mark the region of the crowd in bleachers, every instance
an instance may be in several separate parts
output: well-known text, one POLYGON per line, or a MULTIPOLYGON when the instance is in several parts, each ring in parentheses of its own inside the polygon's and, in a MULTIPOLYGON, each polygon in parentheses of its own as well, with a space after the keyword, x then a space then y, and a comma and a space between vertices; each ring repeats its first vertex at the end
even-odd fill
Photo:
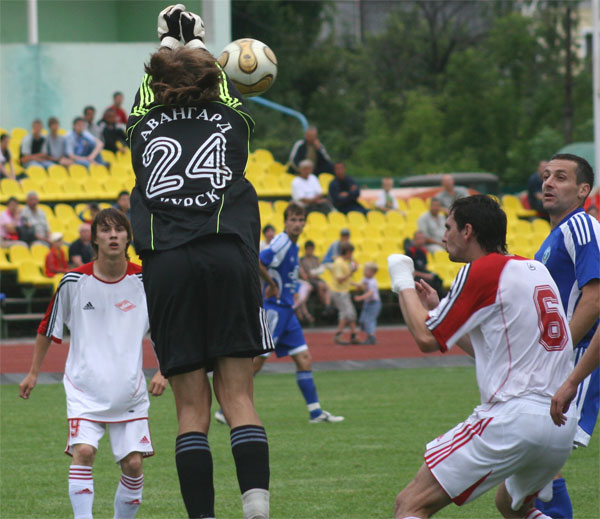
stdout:
MULTIPOLYGON (((344 242, 352 245, 351 261, 353 290, 362 286, 366 294, 365 279, 372 278, 380 290, 390 290, 387 260, 389 254, 400 252, 410 254, 418 265, 416 274, 434 285, 440 294, 446 291, 461 265, 450 262, 441 244, 447 209, 456 198, 468 194, 465 188, 455 186, 451 175, 443 176, 441 193, 429 201, 418 197, 404 199, 393 196, 393 178, 384 178, 376 198, 362 199, 357 181, 348 176, 342 163, 334 165, 317 138, 315 129, 308 129, 304 139, 294 145, 288 164, 277 162, 268 150, 258 149, 251 153, 247 167, 247 177, 254 185, 261 199, 259 206, 264 233, 263 245, 283 229, 283 211, 292 198, 308 208, 307 223, 299 242, 302 252, 300 277, 302 282, 297 312, 305 324, 315 321, 305 302, 310 298, 316 302, 310 305, 325 316, 334 314, 332 296, 340 286, 332 268, 344 242), (297 185, 310 178, 310 187, 297 185), (320 169, 331 167, 335 174, 320 169)), ((135 181, 129 149, 125 145, 121 94, 116 93, 115 103, 104 112, 103 120, 96 124, 94 107, 85 107, 82 117, 75 118, 72 131, 61 130, 57 118, 50 118, 47 132, 39 120, 33 122, 31 132, 21 128, 2 130, 0 197, 0 270, 17 270, 19 283, 56 284, 64 271, 89 260, 92 253, 89 241, 89 223, 98 209, 114 205, 129 214, 129 193, 135 181)), ((519 217, 533 217, 537 213, 525 209, 517 196, 505 195, 501 202, 508 217, 508 244, 510 252, 531 258, 550 230, 548 222, 540 218, 530 220, 519 217)), ((135 263, 141 261, 131 249, 128 253, 135 263)), ((356 292, 354 301, 364 305, 364 299, 356 292)))

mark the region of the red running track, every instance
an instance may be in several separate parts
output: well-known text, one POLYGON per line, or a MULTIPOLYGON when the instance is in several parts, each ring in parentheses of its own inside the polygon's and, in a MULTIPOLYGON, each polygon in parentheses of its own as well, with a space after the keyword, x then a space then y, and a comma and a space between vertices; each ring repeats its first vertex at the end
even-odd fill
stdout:
MULTIPOLYGON (((440 352, 426 355, 420 352, 414 340, 406 328, 382 328, 377 331, 378 345, 360 345, 344 346, 338 345, 333 342, 334 331, 306 330, 305 333, 310 352, 314 362, 353 360, 369 360, 399 358, 432 357, 446 355, 465 355, 463 351, 455 347, 445 354, 440 352)), ((0 348, 0 373, 25 373, 29 371, 33 350, 33 341, 3 344, 0 348)), ((68 344, 60 344, 52 343, 41 368, 43 372, 63 372, 68 352, 68 344)), ((151 368, 158 366, 149 340, 144 340, 144 368, 151 368)), ((273 355, 268 362, 292 362, 289 357, 278 359, 273 355)))

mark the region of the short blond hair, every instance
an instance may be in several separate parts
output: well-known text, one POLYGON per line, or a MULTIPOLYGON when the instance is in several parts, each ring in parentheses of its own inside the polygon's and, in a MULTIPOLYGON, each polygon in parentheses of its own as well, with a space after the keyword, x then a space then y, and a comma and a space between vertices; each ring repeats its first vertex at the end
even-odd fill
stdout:
POLYGON ((364 265, 364 270, 368 269, 373 271, 376 272, 379 270, 377 263, 373 262, 366 262, 364 265))

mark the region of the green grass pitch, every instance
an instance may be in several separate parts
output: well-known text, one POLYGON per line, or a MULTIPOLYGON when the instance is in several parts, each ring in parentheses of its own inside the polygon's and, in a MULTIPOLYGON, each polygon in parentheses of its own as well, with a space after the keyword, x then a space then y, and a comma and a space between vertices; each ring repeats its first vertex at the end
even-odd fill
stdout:
MULTIPOLYGON (((346 421, 339 424, 308 424, 307 412, 292 375, 262 374, 255 379, 255 400, 269 437, 271 461, 271 517, 276 518, 364 519, 392 517, 395 496, 411 479, 421 464, 425 444, 468 416, 479 400, 473 368, 419 369, 316 373, 315 377, 323 408, 346 416, 346 421)), ((69 458, 63 454, 67 433, 63 385, 39 385, 29 401, 19 400, 17 386, 1 386, 0 475, 0 516, 7 519, 72 517, 67 488, 69 458)), ((186 516, 180 495, 174 461, 176 422, 172 393, 168 390, 166 394, 151 401, 150 424, 156 455, 146 460, 144 499, 137 518, 182 518, 186 516)), ((588 448, 575 451, 564 468, 577 519, 600 518, 599 494, 600 474, 597 433, 588 448)), ((215 468, 216 514, 219 518, 241 518, 241 506, 229 440, 229 428, 213 422, 209 436, 215 468)), ((95 491, 94 518, 111 518, 113 498, 120 472, 113 461, 107 436, 101 442, 94 468, 95 491)), ((498 518, 491 492, 463 507, 450 506, 437 515, 443 518, 498 518)))

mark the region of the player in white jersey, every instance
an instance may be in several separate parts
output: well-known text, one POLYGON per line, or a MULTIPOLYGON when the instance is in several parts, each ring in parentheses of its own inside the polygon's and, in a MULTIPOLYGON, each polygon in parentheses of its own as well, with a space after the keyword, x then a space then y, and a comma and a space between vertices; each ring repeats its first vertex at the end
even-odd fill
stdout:
POLYGON ((467 262, 455 279, 447 296, 440 302, 435 291, 424 282, 414 285, 412 259, 403 255, 391 255, 388 260, 393 292, 399 293, 399 301, 403 316, 420 349, 425 352, 445 351, 456 344, 475 358, 477 379, 482 402, 466 420, 427 445, 424 463, 414 479, 397 497, 395 507, 396 518, 428 517, 452 502, 462 506, 497 485, 496 504, 503 517, 545 518, 533 505, 533 497, 551 492, 552 477, 567 459, 575 431, 575 420, 569 420, 565 428, 557 428, 549 417, 550 403, 553 394, 572 368, 571 352, 572 342, 556 284, 542 263, 506 254, 506 216, 494 200, 483 194, 455 200, 447 220, 444 241, 452 261, 467 262))
MULTIPOLYGON (((92 468, 99 441, 108 428, 114 459, 123 469, 114 500, 114 517, 119 519, 134 518, 141 502, 143 486, 142 459, 154 454, 148 424, 149 401, 142 366, 142 340, 149 329, 148 314, 140 267, 128 261, 126 252, 133 236, 127 216, 115 209, 105 209, 98 214, 92 224, 92 243, 97 259, 68 273, 63 277, 39 327, 30 372, 20 384, 20 396, 27 399, 35 385, 45 355, 52 341, 62 342, 64 324, 69 328, 71 335, 63 382, 66 394, 69 431, 66 453, 73 457, 69 475, 69 494, 76 519, 91 519, 94 494, 92 468)), ((167 380, 157 371, 149 385, 152 395, 162 395, 167 380)))

